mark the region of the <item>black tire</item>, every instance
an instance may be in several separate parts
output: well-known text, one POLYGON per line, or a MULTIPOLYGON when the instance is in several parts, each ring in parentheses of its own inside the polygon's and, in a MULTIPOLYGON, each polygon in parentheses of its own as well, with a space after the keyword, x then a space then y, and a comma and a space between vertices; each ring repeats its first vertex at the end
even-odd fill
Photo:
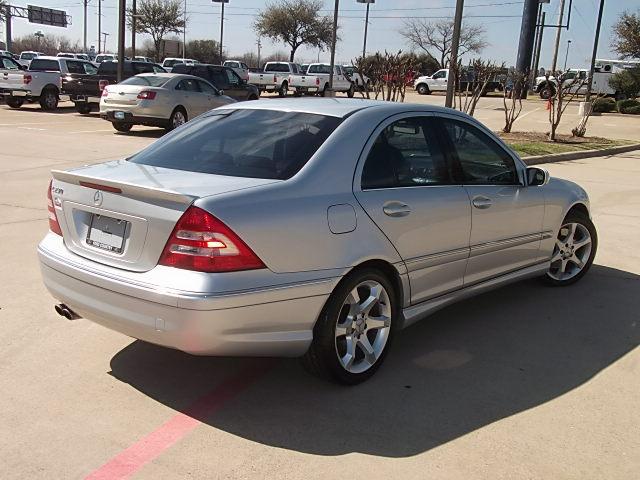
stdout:
POLYGON ((329 89, 329 85, 330 84, 326 83, 323 88, 323 89, 320 93, 320 94, 322 97, 326 97, 329 89))
POLYGON ((130 132, 132 128, 133 124, 129 123, 119 122, 112 122, 112 124, 113 128, 119 132, 126 133, 130 132))
POLYGON ((430 94, 430 92, 429 87, 425 84, 419 84, 416 89, 417 93, 421 95, 426 95, 430 94))
POLYGON ((84 115, 89 114, 91 113, 92 109, 91 105, 87 103, 76 103, 75 107, 77 112, 84 115))
POLYGON ((22 107, 25 101, 21 98, 13 97, 8 97, 7 101, 7 105, 11 108, 16 109, 18 109, 22 107))
POLYGON ((250 101, 257 100, 260 98, 257 95, 253 94, 251 95, 250 95, 248 99, 250 101))
POLYGON ((288 94, 288 82, 286 81, 284 81, 281 86, 278 92, 279 97, 286 97, 288 94))
POLYGON ((372 376, 382 364, 390 348, 394 336, 400 327, 401 311, 398 293, 390 280, 377 269, 365 268, 351 273, 342 280, 328 299, 314 327, 312 344, 302 359, 303 366, 311 373, 320 377, 340 384, 353 385, 363 382, 372 376), (360 373, 353 373, 346 370, 342 365, 338 357, 335 331, 337 322, 343 308, 343 304, 351 291, 364 281, 373 281, 379 283, 387 291, 390 303, 391 322, 386 343, 376 361, 366 370, 360 373))
POLYGON ((173 111, 165 128, 166 131, 168 132, 174 129, 187 122, 188 118, 186 110, 182 107, 178 105, 173 111), (184 117, 184 122, 179 124, 178 119, 180 114, 184 117))
POLYGON ((547 100, 551 98, 555 95, 555 89, 552 85, 548 84, 541 86, 539 93, 540 98, 544 100, 547 100))
MULTIPOLYGON (((543 279, 548 285, 555 286, 567 286, 575 283, 581 279, 589 270, 594 260, 597 250, 598 242, 597 231, 592 221, 586 215, 576 212, 570 212, 565 218, 562 223, 562 225, 576 223, 582 225, 588 230, 591 240, 591 247, 589 256, 582 269, 574 276, 567 279, 559 280, 551 276, 551 270, 544 275, 543 279)), ((554 256, 556 253, 556 247, 554 247, 554 256)), ((558 232, 557 239, 562 232, 558 232)))
POLYGON ((350 88, 347 92, 348 99, 349 98, 353 98, 355 92, 355 88, 353 84, 351 84, 350 88))
POLYGON ((41 108, 48 111, 54 110, 57 108, 59 100, 58 93, 54 88, 47 88, 42 91, 39 101, 41 108))

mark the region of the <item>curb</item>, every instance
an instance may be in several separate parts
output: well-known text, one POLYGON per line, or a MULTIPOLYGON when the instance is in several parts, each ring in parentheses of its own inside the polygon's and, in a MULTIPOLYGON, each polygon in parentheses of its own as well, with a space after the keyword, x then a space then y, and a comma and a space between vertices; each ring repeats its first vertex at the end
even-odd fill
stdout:
POLYGON ((640 143, 620 146, 603 149, 592 150, 576 151, 553 154, 524 157, 520 158, 528 165, 534 165, 546 163, 551 163, 589 158, 602 156, 606 156, 629 152, 636 150, 640 150, 640 143))

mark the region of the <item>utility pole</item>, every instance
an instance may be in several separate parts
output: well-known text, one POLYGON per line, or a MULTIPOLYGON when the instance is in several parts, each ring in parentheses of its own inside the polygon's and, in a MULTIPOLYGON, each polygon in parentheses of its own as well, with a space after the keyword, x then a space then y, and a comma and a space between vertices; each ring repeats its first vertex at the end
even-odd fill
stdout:
POLYGON ((83 0, 83 49, 83 53, 87 54, 87 16, 88 4, 89 0, 83 0))
POLYGON ((260 68, 261 56, 261 40, 259 36, 258 39, 256 43, 257 45, 257 54, 258 52, 257 59, 257 68, 260 68))
POLYGON ((570 40, 571 39, 567 40, 567 45, 565 57, 563 70, 565 70, 566 72, 567 67, 567 63, 569 51, 570 45, 573 42, 570 40))
POLYGON ((132 0, 132 11, 131 9, 132 14, 131 25, 132 30, 131 35, 131 59, 135 58, 136 54, 136 40, 137 18, 137 9, 136 0, 132 0))
POLYGON ((124 71, 125 45, 126 21, 126 0, 119 0, 118 25, 118 45, 117 56, 118 60, 117 67, 117 82, 123 81, 124 71))
POLYGON ((6 49, 11 52, 12 46, 12 21, 11 8, 10 4, 5 6, 6 29, 6 49))
POLYGON ((184 8, 183 15, 184 19, 183 36, 182 56, 183 60, 186 58, 186 31, 187 11, 187 0, 184 0, 184 8))
POLYGON ((229 3, 229 0, 211 0, 215 3, 221 3, 221 13, 220 36, 220 40, 219 51, 220 61, 222 64, 223 58, 223 43, 224 21, 224 15, 225 3, 229 3))
POLYGON ((458 59, 457 61, 463 10, 464 4, 464 0, 457 0, 454 21, 454 27, 451 45, 451 49, 447 82, 447 86, 445 103, 445 107, 451 108, 453 104, 453 99, 455 91, 455 78, 452 74, 457 67, 458 59))
POLYGON ((539 67, 539 63, 541 52, 542 41, 544 32, 546 16, 546 12, 542 12, 539 34, 537 38, 537 43, 535 56, 534 63, 532 71, 534 79, 537 74, 539 67))
MULTIPOLYGON (((530 71, 533 52, 536 23, 539 6, 538 0, 525 0, 524 3, 519 42, 518 52, 516 64, 516 70, 521 73, 530 75, 530 71)), ((527 98, 528 88, 529 81, 526 81, 524 85, 514 85, 514 89, 518 88, 519 97, 524 99, 527 98)))
POLYGON ((102 18, 101 10, 101 6, 102 0, 97 0, 98 2, 98 16, 97 20, 98 38, 98 54, 101 53, 101 43, 102 39, 101 24, 101 16, 102 18))
POLYGON ((533 55, 531 65, 531 71, 533 71, 533 66, 537 53, 538 38, 540 34, 541 30, 542 5, 540 2, 538 5, 538 10, 536 22, 535 34, 533 51, 533 55))
POLYGON ((604 7, 604 0, 600 0, 600 4, 599 9, 596 29, 592 54, 590 69, 590 73, 588 83, 588 87, 586 95, 585 102, 590 102, 591 95, 591 91, 593 86, 593 80, 595 69, 596 58, 602 19, 604 7))
POLYGON ((555 75, 556 70, 557 66, 557 61, 560 42, 562 29, 562 24, 564 13, 565 0, 560 0, 560 10, 557 27, 554 51, 551 70, 551 74, 555 75))
POLYGON ((330 58, 330 69, 329 86, 329 90, 332 92, 331 95, 334 96, 333 89, 333 83, 335 63, 335 52, 337 37, 338 16, 339 12, 339 0, 335 0, 333 25, 332 38, 331 53, 330 58))
POLYGON ((106 51, 106 46, 107 36, 109 36, 109 33, 105 32, 102 32, 103 40, 104 43, 102 51, 104 54, 106 51))
POLYGON ((366 9, 365 26, 364 31, 363 52, 362 57, 364 58, 366 55, 366 48, 368 28, 369 18, 370 4, 376 3, 375 2, 375 0, 357 0, 358 3, 365 3, 366 5, 366 9))

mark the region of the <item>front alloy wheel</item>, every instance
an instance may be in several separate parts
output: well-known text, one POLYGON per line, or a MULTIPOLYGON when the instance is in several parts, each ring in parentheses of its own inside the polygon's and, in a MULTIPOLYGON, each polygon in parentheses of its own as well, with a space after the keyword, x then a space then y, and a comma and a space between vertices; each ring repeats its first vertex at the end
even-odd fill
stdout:
POLYGON ((314 327, 312 344, 303 358, 303 365, 312 373, 339 383, 352 385, 364 381, 374 374, 383 362, 395 332, 399 327, 400 310, 396 300, 396 294, 393 284, 378 270, 368 268, 355 271, 343 279, 327 301, 314 327))

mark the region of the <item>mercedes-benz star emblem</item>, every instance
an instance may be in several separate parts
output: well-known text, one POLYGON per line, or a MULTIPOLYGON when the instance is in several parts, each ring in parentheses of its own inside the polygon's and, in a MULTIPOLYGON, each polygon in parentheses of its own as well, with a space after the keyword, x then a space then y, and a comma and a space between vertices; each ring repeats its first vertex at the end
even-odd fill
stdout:
POLYGON ((94 194, 93 199, 94 205, 99 206, 101 205, 103 200, 103 196, 101 191, 97 190, 94 194))

